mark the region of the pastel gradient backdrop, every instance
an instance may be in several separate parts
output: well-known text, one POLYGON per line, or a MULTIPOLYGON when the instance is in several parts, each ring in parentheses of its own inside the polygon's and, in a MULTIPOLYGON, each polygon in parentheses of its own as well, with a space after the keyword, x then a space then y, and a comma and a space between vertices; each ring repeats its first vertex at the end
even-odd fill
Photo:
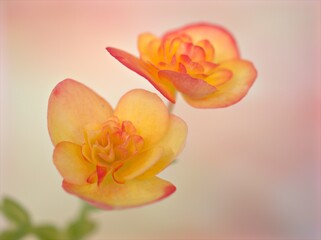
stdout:
MULTIPOLYGON (((92 215, 100 224, 99 231, 89 239, 95 240, 180 239, 264 239, 299 239, 314 240, 319 239, 320 201, 320 81, 320 1, 241 1, 78 1, 0 1, 1 77, 1 147, 0 194, 11 196, 23 203, 32 213, 35 222, 54 222, 62 226, 77 213, 80 203, 77 198, 64 192, 61 186, 61 177, 52 162, 52 146, 47 132, 46 115, 49 94, 56 84, 67 77, 75 79, 87 85, 103 96, 114 106, 124 93, 134 88, 142 88, 157 92, 146 80, 123 66, 106 52, 105 47, 112 46, 137 54, 136 42, 138 34, 147 31, 160 35, 167 31, 190 23, 204 21, 219 24, 230 30, 237 40, 243 58, 253 61, 258 71, 258 77, 249 93, 240 103, 225 109, 204 110, 191 108, 179 97, 173 112, 188 122, 189 134, 185 150, 176 162, 160 175, 177 185, 177 193, 156 204, 130 210, 98 212, 92 215)), ((1 230, 6 223, 0 218, 1 230)))

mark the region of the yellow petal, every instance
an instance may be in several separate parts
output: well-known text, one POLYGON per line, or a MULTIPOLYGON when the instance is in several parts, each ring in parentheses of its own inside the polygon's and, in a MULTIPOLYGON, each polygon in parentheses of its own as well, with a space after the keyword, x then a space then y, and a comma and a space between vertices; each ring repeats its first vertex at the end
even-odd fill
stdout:
POLYGON ((115 172, 114 172, 113 176, 116 182, 123 183, 134 178, 143 173, 160 159, 163 153, 163 149, 159 147, 156 147, 149 150, 145 151, 126 160, 125 164, 115 172))
POLYGON ((170 116, 169 125, 166 133, 164 136, 157 145, 158 146, 165 148, 170 148, 173 153, 175 158, 180 152, 181 152, 185 145, 188 130, 187 125, 182 119, 172 114, 170 116))
POLYGON ((198 108, 215 108, 226 107, 236 103, 242 99, 247 93, 249 89, 255 81, 257 74, 256 70, 252 63, 245 60, 232 60, 224 62, 217 67, 217 71, 223 70, 227 70, 232 73, 232 77, 227 81, 218 86, 217 87, 217 91, 203 98, 194 99, 186 95, 184 95, 185 100, 191 105, 198 108))
POLYGON ((123 121, 127 120, 131 121, 136 128, 139 135, 143 137, 145 146, 145 148, 153 144, 162 138, 168 126, 169 116, 167 108, 162 101, 156 94, 141 89, 137 89, 129 92, 124 95, 119 101, 114 113, 119 119, 123 121))
POLYGON ((151 42, 152 41, 158 38, 154 35, 150 33, 143 33, 138 36, 138 49, 140 53, 141 57, 145 57, 149 56, 150 50, 149 46, 151 42))
POLYGON ((48 128, 51 139, 54 145, 62 141, 67 141, 79 144, 84 143, 84 127, 90 123, 102 123, 112 116, 113 112, 109 104, 102 98, 86 86, 76 81, 70 79, 66 79, 58 84, 53 90, 50 96, 48 106, 48 128))
POLYGON ((116 183, 111 180, 99 186, 97 184, 77 185, 69 183, 65 181, 63 183, 63 188, 68 192, 72 194, 76 195, 84 200, 97 207, 102 208, 108 210, 130 208, 152 203, 158 201, 167 197, 173 193, 176 189, 174 185, 169 182, 157 177, 152 178, 147 180, 137 180, 135 179, 128 181, 124 184, 120 184, 116 183))
POLYGON ((231 71, 224 69, 220 69, 218 70, 214 70, 214 72, 210 75, 204 79, 205 81, 211 85, 215 86, 219 86, 225 83, 230 80, 233 74, 231 71))
POLYGON ((69 142, 61 142, 56 145, 53 156, 54 163, 64 180, 74 184, 83 184, 87 182, 87 179, 96 168, 95 165, 91 164, 84 159, 81 148, 79 145, 69 142))
POLYGON ((156 175, 169 165, 178 155, 181 152, 185 145, 187 134, 187 126, 185 122, 181 119, 175 115, 171 115, 170 120, 169 127, 166 133, 157 146, 161 147, 164 149, 162 157, 151 167, 146 171, 142 174, 137 177, 140 179, 146 179, 156 175))

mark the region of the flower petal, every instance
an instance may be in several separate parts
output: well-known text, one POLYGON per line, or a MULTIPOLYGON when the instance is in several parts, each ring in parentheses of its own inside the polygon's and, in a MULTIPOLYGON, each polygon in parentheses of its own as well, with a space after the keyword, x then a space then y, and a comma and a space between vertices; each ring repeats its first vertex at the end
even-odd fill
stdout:
POLYGON ((125 164, 115 172, 114 172, 113 176, 115 181, 119 183, 124 183, 124 182, 132 179, 143 173, 160 159, 163 153, 163 149, 159 147, 156 147, 149 150, 145 151, 126 160, 125 164))
POLYGON ((98 186, 96 184, 76 185, 63 181, 63 187, 66 191, 79 197, 97 207, 108 210, 135 207, 155 202, 167 197, 176 191, 176 187, 169 182, 157 177, 155 177, 145 180, 140 180, 134 179, 122 184, 115 183, 112 179, 98 186))
POLYGON ((187 126, 185 122, 181 119, 174 115, 170 115, 170 121, 169 126, 166 134, 157 145, 164 149, 164 153, 161 159, 158 160, 155 164, 142 174, 137 177, 140 179, 144 179, 149 178, 154 176, 160 172, 170 164, 177 156, 182 150, 185 144, 187 135, 187 126))
POLYGON ((210 75, 204 79, 206 82, 216 87, 221 85, 225 83, 230 80, 233 75, 234 74, 230 71, 225 69, 219 69, 217 70, 216 70, 210 75))
POLYGON ((157 68, 150 66, 141 60, 134 56, 124 51, 114 48, 109 47, 107 48, 106 48, 108 52, 120 62, 128 68, 134 71, 146 79, 171 102, 175 103, 175 89, 170 82, 163 81, 159 81, 157 74, 158 70, 157 68))
POLYGON ((127 120, 131 121, 137 130, 138 134, 143 137, 144 141, 144 145, 145 149, 149 146, 160 140, 163 136, 168 126, 169 116, 168 111, 166 107, 162 101, 156 94, 141 89, 137 89, 128 92, 120 99, 114 113, 121 121, 127 120))
POLYGON ((196 45, 201 47, 204 51, 206 56, 206 61, 210 61, 210 62, 214 60, 214 55, 215 51, 213 46, 212 45, 208 40, 204 39, 205 40, 202 40, 196 43, 196 45))
POLYGON ((203 80, 191 77, 190 75, 183 73, 176 72, 168 70, 161 70, 158 74, 160 79, 162 80, 166 80, 171 81, 178 91, 191 97, 192 98, 201 98, 206 96, 216 91, 216 88, 203 80))
POLYGON ((237 45, 232 35, 225 29, 219 26, 207 23, 197 23, 199 24, 194 24, 186 26, 180 29, 170 32, 165 35, 178 34, 186 34, 190 36, 195 44, 203 40, 207 40, 211 43, 215 50, 215 54, 214 63, 220 63, 227 60, 235 59, 239 58, 239 53, 237 45))
POLYGON ((150 50, 149 46, 150 46, 151 41, 152 41, 158 38, 154 35, 150 33, 143 33, 138 36, 138 49, 140 53, 141 56, 149 56, 150 50))
POLYGON ((95 165, 91 164, 85 160, 82 154, 81 146, 70 142, 61 142, 56 145, 53 156, 53 160, 55 165, 63 178, 70 183, 77 184, 82 184, 86 183, 88 178, 96 169, 95 165))
POLYGON ((162 139, 157 144, 157 146, 159 146, 163 148, 167 148, 171 149, 172 152, 174 157, 175 157, 181 152, 185 145, 188 130, 187 125, 182 119, 172 114, 170 116, 169 125, 166 133, 162 139))
POLYGON ((93 122, 101 123, 107 120, 113 113, 111 106, 102 98, 90 89, 82 84, 76 81, 70 79, 66 79, 58 84, 53 90, 50 96, 48 106, 48 128, 51 139, 54 145, 62 141, 67 141, 79 144, 84 143, 84 126, 90 123, 95 123, 93 122))
POLYGON ((188 95, 184 95, 185 100, 191 105, 198 108, 215 108, 226 107, 236 103, 242 99, 247 93, 249 89, 255 80, 257 75, 256 69, 251 62, 244 60, 232 60, 220 64, 217 68, 217 72, 223 69, 232 72, 232 76, 231 79, 222 84, 217 87, 217 91, 210 95, 203 98, 195 99, 197 98, 192 98, 188 95))

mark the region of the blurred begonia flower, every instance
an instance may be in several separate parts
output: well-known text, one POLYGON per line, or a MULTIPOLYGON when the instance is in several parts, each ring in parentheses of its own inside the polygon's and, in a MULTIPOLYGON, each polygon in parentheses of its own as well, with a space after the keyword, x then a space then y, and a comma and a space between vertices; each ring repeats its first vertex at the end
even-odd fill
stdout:
POLYGON ((175 104, 176 91, 180 92, 188 103, 192 106, 198 108, 217 108, 230 106, 241 100, 247 93, 256 78, 257 73, 255 68, 251 62, 241 59, 237 45, 231 34, 223 28, 212 24, 204 23, 197 23, 167 33, 160 38, 150 33, 144 33, 138 36, 138 48, 140 56, 139 58, 119 49, 106 47, 110 54, 127 67, 145 78, 160 92, 171 102, 175 104))
POLYGON ((181 151, 185 143, 187 132, 187 127, 184 121, 178 117, 169 113, 163 102, 156 94, 143 90, 133 90, 123 95, 114 111, 106 101, 90 89, 77 81, 66 79, 58 84, 51 93, 48 106, 48 127, 51 139, 55 147, 53 157, 54 163, 63 178, 63 187, 66 191, 79 197, 98 207, 110 210, 138 206, 157 201, 170 195, 177 189, 171 183, 155 176, 170 164, 181 151))

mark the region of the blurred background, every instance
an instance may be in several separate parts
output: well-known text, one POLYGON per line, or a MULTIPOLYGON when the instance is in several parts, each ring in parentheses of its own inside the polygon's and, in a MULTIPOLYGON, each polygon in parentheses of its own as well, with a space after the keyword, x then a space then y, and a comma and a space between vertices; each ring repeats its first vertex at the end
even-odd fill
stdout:
MULTIPOLYGON (((186 146, 178 161, 160 175, 177 186, 176 193, 159 203, 140 208, 118 211, 100 211, 92 215, 100 224, 99 229, 90 240, 116 240, 217 239, 221 240, 242 239, 297 239, 316 240, 320 238, 320 34, 320 1, 247 1, 243 0, 215 1, 55 1, 11 1, 0 1, 1 113, 1 128, 0 197, 10 196, 21 202, 30 211, 36 223, 52 222, 62 226, 77 213, 80 203, 79 199, 64 192, 61 186, 61 177, 52 162, 53 147, 48 136, 46 119, 47 103, 51 91, 58 82, 66 78, 72 78, 86 84, 105 98, 114 106, 122 95, 133 88, 142 88, 157 92, 146 80, 126 68, 107 53, 105 46, 117 47, 137 55, 137 34, 148 31, 160 36, 167 31, 193 22, 209 22, 223 26, 233 32, 241 51, 242 57, 252 61, 258 69, 258 77, 246 98, 234 106, 224 109, 202 110, 189 107, 180 96, 173 112, 185 120, 190 128, 186 146)), ((5 220, 0 219, 0 230, 6 226, 5 220)))

